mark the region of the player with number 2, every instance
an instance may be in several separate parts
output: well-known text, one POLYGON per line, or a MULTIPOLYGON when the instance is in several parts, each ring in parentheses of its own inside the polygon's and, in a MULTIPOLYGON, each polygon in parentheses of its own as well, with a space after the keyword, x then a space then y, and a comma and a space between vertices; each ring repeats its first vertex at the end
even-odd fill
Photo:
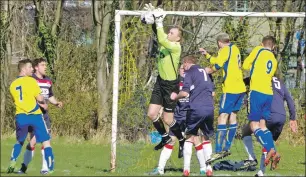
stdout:
POLYGON ((213 66, 213 72, 223 69, 223 82, 222 87, 223 93, 220 99, 218 123, 216 137, 216 145, 215 152, 207 162, 210 163, 214 161, 230 155, 230 148, 236 133, 237 127, 237 119, 236 121, 237 114, 240 109, 242 105, 243 98, 244 98, 246 89, 243 80, 243 76, 241 68, 241 59, 240 52, 237 46, 230 42, 230 38, 228 34, 224 33, 218 35, 216 40, 219 48, 218 56, 214 57, 207 53, 206 49, 200 48, 199 50, 208 60, 213 66), (229 119, 229 126, 226 125, 229 119), (223 148, 223 143, 225 140, 225 145, 223 148))

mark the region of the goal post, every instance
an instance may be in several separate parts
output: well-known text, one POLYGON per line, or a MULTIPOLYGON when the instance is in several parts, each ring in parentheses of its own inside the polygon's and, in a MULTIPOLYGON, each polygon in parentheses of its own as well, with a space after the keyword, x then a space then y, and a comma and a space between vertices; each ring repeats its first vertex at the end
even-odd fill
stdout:
MULTIPOLYGON (((110 167, 111 171, 114 171, 116 167, 116 159, 117 127, 118 108, 119 88, 119 72, 120 66, 119 68, 120 60, 120 40, 121 28, 120 30, 122 16, 140 16, 143 11, 116 10, 115 13, 115 23, 114 42, 113 65, 113 87, 112 110, 112 119, 111 150, 111 158, 110 167)), ((305 12, 211 12, 189 11, 164 11, 168 15, 186 16, 193 17, 277 17, 298 18, 305 18, 305 12)))

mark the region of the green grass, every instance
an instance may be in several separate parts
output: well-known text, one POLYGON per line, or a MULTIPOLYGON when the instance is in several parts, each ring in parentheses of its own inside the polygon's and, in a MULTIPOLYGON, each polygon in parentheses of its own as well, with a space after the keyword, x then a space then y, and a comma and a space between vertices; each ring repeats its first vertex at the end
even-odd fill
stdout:
MULTIPOLYGON (((110 145, 93 144, 93 143, 81 141, 70 141, 66 138, 55 138, 52 143, 53 149, 55 156, 55 173, 51 176, 71 176, 106 176, 110 175, 113 176, 117 175, 124 176, 128 175, 130 176, 134 175, 141 176, 145 175, 157 165, 160 151, 153 151, 153 144, 137 143, 133 144, 117 145, 117 165, 116 172, 112 173, 109 172, 110 162, 110 145)), ((281 143, 278 146, 278 150, 281 154, 282 158, 278 169, 274 171, 268 171, 266 175, 275 176, 305 176, 305 146, 293 146, 285 143, 281 143)), ((1 140, 1 176, 7 176, 6 171, 10 156, 12 147, 15 142, 16 141, 11 138, 1 140)), ((177 148, 175 149, 172 156, 168 162, 165 175, 178 176, 182 175, 181 169, 183 165, 183 160, 177 158, 177 148)), ((37 145, 34 158, 29 167, 27 175, 34 176, 39 176, 41 165, 40 145, 37 145)), ((247 158, 241 141, 236 140, 232 148, 232 155, 225 159, 236 160, 241 160, 247 158)), ((219 176, 254 176, 255 172, 238 172, 216 171, 215 170, 214 175, 219 176)), ((194 176, 199 174, 199 166, 196 157, 192 156, 192 162, 191 175, 194 176)), ((24 148, 17 162, 17 171, 23 158, 23 153, 25 148, 24 148)), ((260 147, 256 142, 255 149, 259 160, 260 157, 260 147)), ((10 174, 11 176, 15 176, 17 174, 10 174)))

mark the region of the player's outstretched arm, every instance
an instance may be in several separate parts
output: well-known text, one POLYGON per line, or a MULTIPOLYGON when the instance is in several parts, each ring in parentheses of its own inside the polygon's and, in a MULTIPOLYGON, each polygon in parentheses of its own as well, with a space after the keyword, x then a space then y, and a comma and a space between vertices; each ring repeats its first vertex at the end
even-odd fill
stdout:
POLYGON ((64 105, 63 104, 62 102, 57 100, 53 95, 52 97, 48 97, 50 98, 48 99, 50 103, 60 108, 64 105))
POLYGON ((211 55, 203 48, 199 48, 199 52, 204 55, 209 62, 214 65, 213 70, 216 71, 223 67, 224 64, 227 60, 229 52, 229 49, 227 48, 222 48, 219 52, 217 57, 215 57, 211 55))
POLYGON ((290 93, 287 88, 286 88, 284 84, 283 85, 284 91, 285 95, 284 93, 284 98, 287 103, 288 108, 289 110, 290 118, 290 122, 289 124, 292 131, 293 132, 297 132, 297 127, 296 114, 296 110, 294 102, 290 93))

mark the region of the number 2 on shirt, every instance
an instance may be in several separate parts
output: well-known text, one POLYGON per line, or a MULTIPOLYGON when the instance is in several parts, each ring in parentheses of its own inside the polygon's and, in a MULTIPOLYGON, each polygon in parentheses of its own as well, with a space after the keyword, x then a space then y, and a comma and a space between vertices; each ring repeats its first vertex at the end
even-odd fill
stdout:
POLYGON ((267 65, 267 72, 266 70, 267 74, 271 74, 270 73, 272 69, 273 65, 271 60, 268 60, 267 65))
POLYGON ((15 90, 19 90, 19 96, 21 102, 22 100, 22 88, 23 87, 19 86, 15 88, 17 89, 15 90))
POLYGON ((205 69, 197 69, 204 74, 204 81, 207 81, 207 75, 205 69))

